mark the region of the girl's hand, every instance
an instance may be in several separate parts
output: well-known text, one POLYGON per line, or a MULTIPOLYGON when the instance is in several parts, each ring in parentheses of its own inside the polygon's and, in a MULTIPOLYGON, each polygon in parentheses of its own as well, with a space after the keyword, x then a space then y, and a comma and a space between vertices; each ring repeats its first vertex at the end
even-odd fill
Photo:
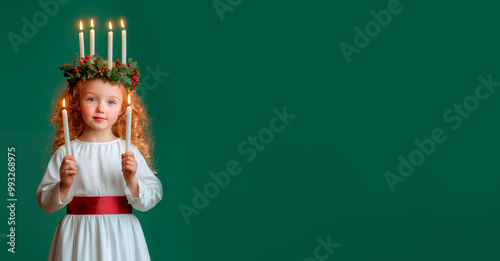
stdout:
POLYGON ((60 172, 60 179, 61 183, 60 184, 61 188, 68 189, 71 187, 74 179, 74 177, 77 173, 76 172, 76 167, 75 158, 72 156, 64 156, 62 163, 61 161, 60 172))
POLYGON ((127 152, 122 154, 122 170, 125 182, 128 184, 132 184, 135 179, 135 177, 137 170, 138 165, 133 152, 127 152))
POLYGON ((62 163, 61 161, 60 172, 60 179, 59 196, 61 201, 66 197, 70 190, 73 183, 74 177, 77 173, 76 172, 76 165, 74 157, 70 156, 64 156, 62 163))

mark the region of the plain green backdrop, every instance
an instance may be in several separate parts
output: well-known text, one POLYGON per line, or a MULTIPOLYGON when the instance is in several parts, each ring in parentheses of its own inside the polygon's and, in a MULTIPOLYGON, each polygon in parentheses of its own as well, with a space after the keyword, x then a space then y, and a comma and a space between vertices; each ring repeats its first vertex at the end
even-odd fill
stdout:
MULTIPOLYGON (((128 56, 138 60, 144 76, 148 75, 148 67, 169 75, 156 79, 158 84, 142 93, 153 120, 156 168, 164 190, 164 198, 156 207, 145 213, 134 211, 141 222, 152 260, 408 260, 500 260, 499 147, 500 92, 492 92, 486 100, 473 99, 481 76, 500 82, 500 5, 497 1, 453 2, 402 0, 383 27, 372 14, 384 14, 393 0, 347 1, 255 1, 244 0, 168 1, 83 1, 69 0, 44 21, 43 8, 35 1, 4 1, 0 12, 2 113, 1 148, 4 152, 5 171, 0 180, 0 260, 45 260, 56 227, 66 209, 48 215, 36 205, 35 193, 51 154, 54 130, 49 121, 53 97, 64 82, 59 66, 72 60, 78 49, 78 20, 84 20, 88 54, 89 18, 96 20, 96 53, 107 58, 106 23, 124 18, 127 26, 128 56), (194 189, 202 190, 213 180, 208 173, 224 170, 231 160, 239 161, 242 170, 197 214, 190 215, 188 225, 179 210, 179 204, 193 205, 194 189), (16 254, 8 253, 7 164, 7 147, 16 147, 16 254), (259 133, 270 142, 251 159, 237 150, 240 145, 259 133), (448 138, 427 155, 413 151, 420 149, 414 142, 427 140, 440 127, 448 138), (285 107, 288 113, 296 115, 282 131, 267 135, 274 109, 282 112, 285 107), (15 49, 8 37, 15 34, 22 38, 25 21, 33 21, 34 15, 39 19, 37 31, 15 49), (410 155, 424 157, 410 176, 398 174, 399 156, 408 160, 410 155), (470 110, 466 117, 454 112, 447 116, 460 117, 461 123, 458 128, 444 118, 445 112, 465 102, 470 110), (349 56, 350 64, 340 47, 343 42, 352 46, 365 45, 349 56), (384 175, 388 171, 400 178, 393 192, 384 175), (329 240, 336 245, 326 250, 320 242, 329 240), (367 24, 370 36, 361 37, 355 27, 365 33, 367 24)), ((114 57, 120 58, 120 33, 115 29, 114 57)))

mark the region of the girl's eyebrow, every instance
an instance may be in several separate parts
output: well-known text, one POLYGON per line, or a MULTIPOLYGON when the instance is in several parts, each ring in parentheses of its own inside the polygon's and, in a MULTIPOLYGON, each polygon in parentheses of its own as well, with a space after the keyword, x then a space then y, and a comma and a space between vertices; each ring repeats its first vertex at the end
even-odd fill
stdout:
MULTIPOLYGON (((99 96, 98 95, 92 92, 88 92, 83 96, 90 94, 95 96, 99 96)), ((119 100, 120 100, 120 98, 116 96, 108 96, 108 98, 115 98, 119 100)))

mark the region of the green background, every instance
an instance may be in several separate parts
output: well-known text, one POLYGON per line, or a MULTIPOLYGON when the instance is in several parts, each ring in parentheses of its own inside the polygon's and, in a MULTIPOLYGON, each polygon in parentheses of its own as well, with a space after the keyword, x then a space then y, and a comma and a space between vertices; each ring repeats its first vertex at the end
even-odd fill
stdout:
MULTIPOLYGON (((49 120, 52 99, 65 80, 57 67, 72 60, 78 49, 78 20, 86 21, 85 38, 88 54, 89 18, 96 20, 96 53, 107 58, 106 23, 124 18, 127 26, 128 56, 138 60, 144 76, 148 66, 169 73, 155 88, 143 92, 153 121, 156 165, 164 191, 164 199, 149 212, 134 212, 142 223, 152 260, 311 260, 320 238, 340 244, 325 260, 500 260, 500 209, 498 188, 500 184, 500 126, 497 112, 500 108, 500 92, 494 92, 454 130, 442 117, 445 112, 474 94, 480 75, 500 81, 500 3, 493 1, 457 2, 401 1, 402 12, 391 15, 391 21, 348 63, 339 45, 342 41, 354 46, 355 26, 361 28, 374 19, 369 13, 387 9, 389 0, 352 1, 243 1, 219 17, 212 1, 72 1, 64 4, 16 53, 7 36, 11 32, 22 36, 23 16, 33 21, 33 15, 43 10, 36 1, 4 1, 0 12, 2 111, 1 145, 7 165, 7 147, 16 147, 16 254, 7 253, 7 170, 0 179, 0 260, 46 260, 54 231, 65 210, 48 215, 36 205, 35 193, 50 158, 54 132, 49 120), (182 203, 192 206, 193 188, 201 189, 212 180, 208 172, 223 170, 231 159, 241 163, 242 171, 203 209, 186 224, 178 207, 182 203), (387 171, 397 174, 400 155, 407 159, 410 153, 418 148, 414 141, 428 139, 435 128, 442 128, 447 137, 403 183, 397 183, 393 193, 383 175, 387 171), (284 109, 297 116, 250 162, 236 148, 268 126, 274 116, 273 108, 284 109)), ((114 58, 120 58, 120 36, 118 28, 115 32, 114 58)), ((328 252, 319 249, 320 256, 328 252)))

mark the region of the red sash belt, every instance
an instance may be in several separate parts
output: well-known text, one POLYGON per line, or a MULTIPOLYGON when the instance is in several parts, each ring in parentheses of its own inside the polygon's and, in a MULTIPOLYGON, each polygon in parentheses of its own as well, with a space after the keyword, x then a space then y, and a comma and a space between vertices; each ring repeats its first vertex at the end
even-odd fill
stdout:
POLYGON ((132 206, 128 202, 126 196, 98 196, 96 197, 73 197, 72 201, 67 205, 67 214, 78 215, 86 215, 109 214, 132 214, 132 206))

